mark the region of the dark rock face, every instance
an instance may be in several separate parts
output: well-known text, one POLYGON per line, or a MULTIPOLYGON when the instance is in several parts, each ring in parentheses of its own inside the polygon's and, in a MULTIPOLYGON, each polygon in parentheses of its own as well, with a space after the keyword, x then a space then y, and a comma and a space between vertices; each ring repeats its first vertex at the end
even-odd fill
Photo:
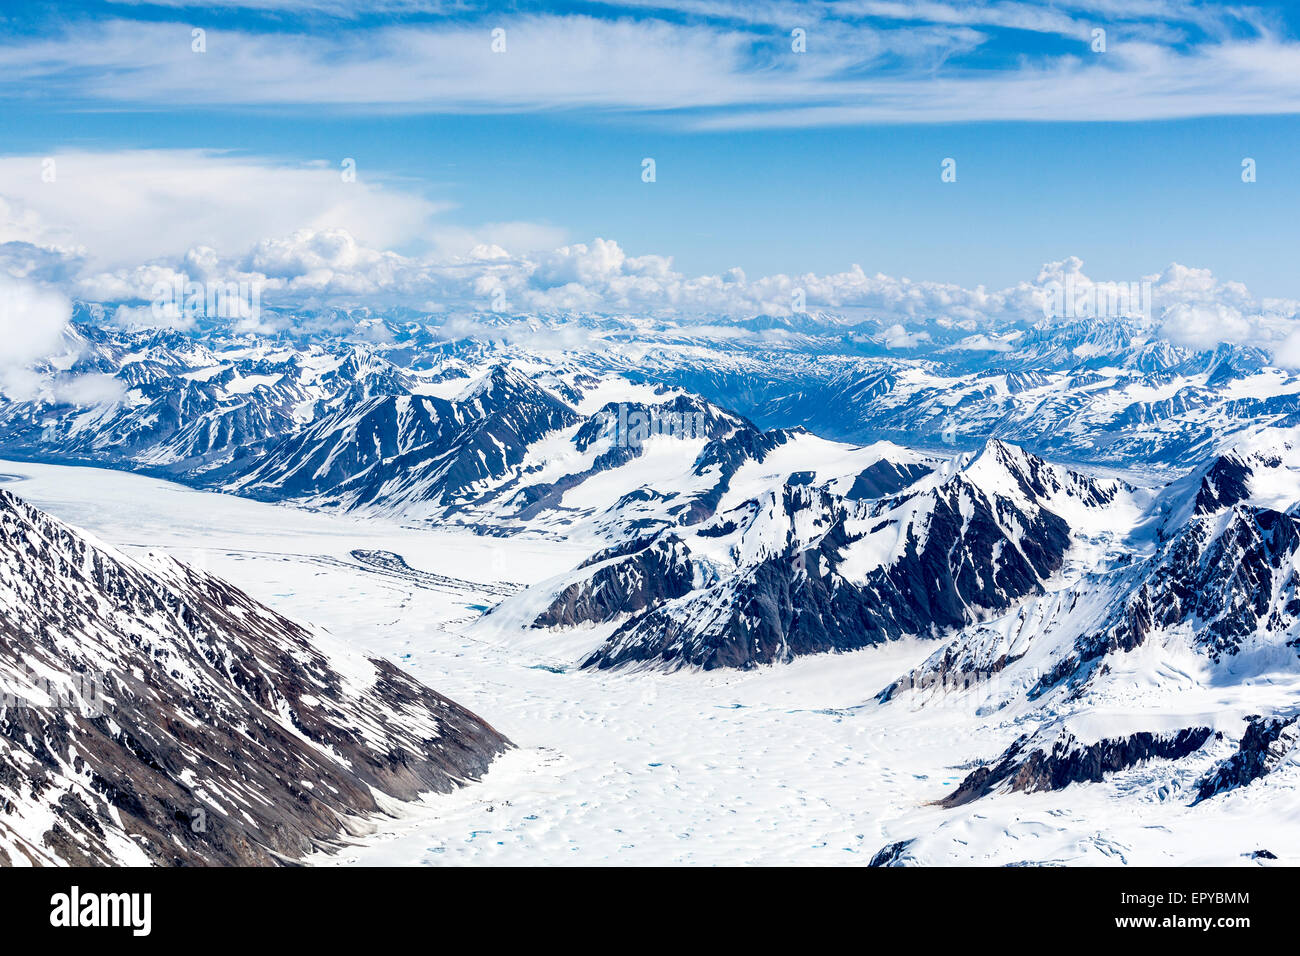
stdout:
MULTIPOLYGON (((965 627, 958 637, 877 695, 883 703, 910 689, 970 687, 1010 667, 1013 686, 1028 686, 1027 699, 1065 706, 1082 699, 1111 673, 1112 655, 1131 652, 1156 638, 1190 647, 1218 666, 1242 657, 1239 667, 1250 667, 1257 654, 1282 663, 1300 651, 1300 510, 1279 510, 1259 503, 1278 500, 1277 492, 1295 479, 1290 461, 1273 451, 1221 455, 1164 488, 1147 507, 1134 538, 1147 554, 1125 550, 1072 585, 1026 603, 1013 615, 990 625, 965 627), (1031 671, 1021 665, 1031 655, 1039 665, 1031 671), (1263 490, 1252 494, 1252 483, 1263 490)), ((1013 698, 1000 694, 1002 705, 1013 698)))
POLYGON ((351 508, 367 505, 390 505, 408 501, 434 501, 455 507, 476 482, 503 477, 522 462, 530 444, 556 430, 579 422, 579 414, 515 371, 497 365, 474 393, 455 401, 416 395, 383 395, 327 415, 302 432, 280 444, 241 475, 225 476, 240 493, 273 499, 315 496, 351 508))
POLYGON ((737 418, 737 428, 709 442, 692 465, 692 474, 696 476, 715 475, 716 479, 703 493, 695 495, 673 509, 673 516, 679 525, 690 526, 707 521, 713 517, 720 502, 731 486, 731 482, 738 470, 747 463, 764 461, 771 452, 790 440, 792 433, 785 430, 762 431, 747 421, 737 418))
POLYGON ((380 396, 324 417, 304 432, 278 445, 271 453, 255 461, 245 475, 231 476, 245 494, 273 499, 329 493, 364 472, 411 449, 446 449, 466 429, 467 421, 451 403, 439 399, 398 396, 380 396))
POLYGON ((83 864, 142 862, 172 865, 273 865, 334 844, 359 815, 377 812, 376 793, 406 800, 426 791, 447 792, 481 775, 509 742, 468 710, 426 688, 388 662, 327 655, 303 629, 224 582, 167 559, 137 561, 105 548, 0 490, 0 688, 5 694, 0 716, 0 859, 83 864))
POLYGON ((681 541, 660 540, 622 560, 599 567, 587 580, 568 586, 532 624, 538 628, 573 625, 582 622, 610 620, 620 614, 639 611, 665 600, 688 594, 694 585, 694 574, 689 550, 681 541))
POLYGON ((865 469, 857 475, 853 484, 845 496, 851 499, 874 499, 897 494, 929 473, 931 469, 923 465, 910 463, 897 464, 883 459, 865 469))
POLYGON ((868 865, 870 867, 897 867, 905 865, 906 852, 915 840, 904 840, 886 845, 874 855, 868 865))
POLYGON ((610 668, 641 661, 696 666, 707 670, 723 667, 744 668, 807 654, 867 647, 890 639, 894 607, 878 604, 857 588, 837 586, 830 579, 792 574, 790 561, 773 559, 756 566, 741 581, 710 591, 680 607, 651 612, 621 627, 600 649, 583 662, 584 667, 610 668))
POLYGON ((770 541, 772 520, 786 528, 787 547, 720 575, 704 562, 695 563, 695 573, 677 572, 678 593, 655 593, 612 586, 611 581, 639 581, 644 575, 635 558, 622 559, 627 568, 617 576, 605 565, 600 579, 588 578, 563 594, 565 608, 578 609, 577 594, 590 593, 585 606, 599 611, 601 622, 632 614, 582 666, 607 668, 643 662, 672 667, 750 667, 806 654, 860 649, 911 634, 935 637, 1008 608, 1027 595, 1042 593, 1042 582, 1060 568, 1071 541, 1070 529, 1062 517, 1038 503, 1066 493, 1085 505, 1105 504, 1114 490, 1068 474, 1064 479, 1043 462, 994 442, 980 468, 994 476, 982 478, 960 472, 926 490, 870 502, 856 502, 804 484, 788 484, 768 500, 750 502, 688 532, 670 528, 659 540, 672 541, 690 564, 689 535, 733 540, 732 551, 744 551, 747 535, 770 541), (850 577, 852 562, 846 557, 856 542, 881 533, 899 535, 900 552, 865 573, 850 577), (810 541, 791 538, 795 526, 814 529, 810 541), (1014 491, 1012 497, 981 487, 981 479, 1014 491), (690 579, 707 582, 681 591, 690 579))
POLYGON ((958 642, 946 646, 922 664, 893 682, 877 694, 875 698, 879 703, 886 703, 908 689, 924 691, 938 686, 948 692, 959 693, 987 681, 1021 658, 1002 653, 990 660, 977 662, 968 649, 958 642))
MULTIPOLYGON (((587 470, 566 475, 552 482, 525 485, 526 474, 502 488, 499 494, 517 508, 516 520, 528 521, 546 508, 558 508, 564 492, 603 472, 628 464, 643 454, 645 442, 652 437, 664 435, 677 439, 707 439, 702 459, 710 459, 710 449, 715 442, 725 442, 734 431, 756 431, 752 425, 741 418, 691 396, 681 395, 656 405, 635 402, 609 403, 583 422, 571 440, 578 451, 587 451, 599 442, 610 441, 612 446, 596 457, 587 470)), ((708 517, 713 511, 707 503, 711 492, 678 507, 679 521, 688 522, 708 517)), ((739 461, 730 470, 724 469, 719 478, 724 490, 739 461)))
POLYGON ((1300 717, 1293 716, 1285 718, 1278 717, 1266 718, 1257 716, 1250 718, 1250 722, 1240 742, 1239 751, 1220 764, 1198 783, 1196 803, 1208 799, 1218 794, 1246 786, 1271 772, 1295 745, 1300 736, 1300 717))
POLYGON ((650 437, 665 435, 681 439, 720 439, 733 431, 740 419, 712 404, 693 396, 683 394, 661 403, 626 402, 608 403, 586 421, 574 437, 575 448, 585 451, 602 438, 612 438, 614 447, 631 449, 635 454, 650 437))
POLYGON ((1291 632, 1300 613, 1300 579, 1293 570, 1300 543, 1300 516, 1244 504, 1233 504, 1225 514, 1196 515, 1162 545, 1158 553, 1132 572, 1131 590, 1103 628, 1078 638, 1072 651, 1039 681, 1030 695, 1036 698, 1064 681, 1077 694, 1094 674, 1096 665, 1107 653, 1134 650, 1153 632, 1195 621, 1195 644, 1214 661, 1238 654, 1244 640, 1261 633, 1274 633, 1284 638, 1291 632))
POLYGON ((1199 487, 1195 501, 1195 514, 1210 514, 1245 500, 1249 495, 1248 480, 1253 472, 1249 466, 1237 456, 1220 456, 1214 460, 1206 470, 1199 487))
POLYGON ((1070 733, 1062 732, 1047 749, 1033 746, 1033 738, 1028 735, 1021 737, 1008 748, 995 764, 981 767, 971 772, 953 792, 938 803, 945 807, 960 806, 986 795, 996 789, 1024 792, 1055 791, 1074 783, 1101 782, 1106 774, 1129 768, 1149 759, 1179 759, 1201 748, 1214 732, 1209 727, 1194 727, 1163 735, 1141 732, 1120 738, 1105 739, 1090 745, 1083 745, 1070 733))

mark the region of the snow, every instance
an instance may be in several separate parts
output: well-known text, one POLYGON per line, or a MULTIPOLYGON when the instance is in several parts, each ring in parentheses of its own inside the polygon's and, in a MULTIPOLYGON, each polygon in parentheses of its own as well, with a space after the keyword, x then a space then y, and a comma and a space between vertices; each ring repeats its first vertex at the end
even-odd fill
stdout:
POLYGON ((439 382, 417 379, 411 390, 412 394, 449 400, 457 400, 469 389, 477 385, 483 376, 481 375, 469 380, 465 378, 450 378, 439 382))
POLYGON ((924 456, 884 441, 865 446, 851 445, 830 441, 808 433, 801 433, 774 449, 761 461, 748 461, 737 471, 721 504, 721 509, 726 510, 787 480, 793 473, 808 472, 814 476, 809 484, 820 486, 827 483, 835 493, 844 494, 850 489, 856 476, 875 463, 884 459, 897 464, 919 463, 927 460, 924 456))
POLYGON ((581 414, 592 415, 608 404, 616 403, 655 405, 671 401, 683 393, 676 389, 657 391, 655 386, 642 383, 634 383, 625 378, 615 375, 601 376, 596 384, 585 389, 581 400, 576 407, 581 414))
POLYGON ((657 434, 642 442, 640 455, 628 466, 599 473, 565 492, 561 502, 563 507, 591 511, 603 511, 612 507, 623 495, 638 488, 671 488, 679 490, 703 490, 709 483, 688 473, 708 441, 703 438, 678 438, 657 434))
MULTIPOLYGON (((479 784, 398 807, 340 853, 313 857, 316 865, 475 864, 863 864, 886 843, 916 838, 908 853, 929 863, 1233 864, 1262 846, 1286 860, 1300 854, 1300 769, 1293 760, 1248 788, 1190 807, 1187 788, 1240 735, 1242 716, 1296 699, 1300 681, 1261 662, 1239 688, 1206 671, 1204 659, 1171 641, 1118 657, 1114 682, 1069 729, 1084 741, 1124 732, 1212 724, 1230 739, 1187 763, 1156 762, 1055 793, 994 795, 952 810, 933 805, 965 776, 973 758, 992 758, 1031 726, 1026 707, 997 708, 1010 688, 996 679, 972 693, 908 693, 884 705, 873 695, 936 651, 937 643, 913 640, 851 654, 812 657, 746 672, 615 673, 574 669, 590 631, 560 637, 537 631, 527 642, 495 640, 466 627, 500 596, 489 587, 537 583, 587 556, 586 544, 517 536, 507 542, 454 528, 415 529, 381 518, 317 513, 197 491, 149 478, 93 469, 0 461, 14 493, 138 557, 155 548, 227 578, 273 608, 328 632, 328 642, 390 658, 425 683, 483 716, 518 744, 479 784), (350 552, 366 548, 396 552, 427 577, 419 583, 363 566, 350 552)), ((1025 643, 1061 596, 1047 594, 1015 627, 1015 614, 989 624, 994 640, 1025 643)), ((1089 607, 1079 606, 1076 627, 1085 627, 1089 607)))
POLYGON ((907 500, 898 507, 885 514, 846 521, 845 529, 848 534, 863 536, 845 548, 840 572, 848 581, 863 582, 872 571, 897 561, 904 552, 910 533, 920 542, 924 541, 934 498, 922 495, 907 500))
POLYGON ((269 374, 265 375, 255 375, 239 376, 232 380, 226 387, 227 393, 243 395, 251 393, 259 386, 269 387, 274 385, 281 380, 283 376, 278 374, 269 374))

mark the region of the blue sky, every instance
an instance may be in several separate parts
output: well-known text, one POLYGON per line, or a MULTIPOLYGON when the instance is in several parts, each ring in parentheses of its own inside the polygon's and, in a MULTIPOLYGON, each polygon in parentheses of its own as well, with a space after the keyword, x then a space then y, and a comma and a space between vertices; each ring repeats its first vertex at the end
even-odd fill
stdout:
POLYGON ((825 4, 673 0, 656 3, 474 5, 375 0, 228 0, 198 4, 75 3, 5 12, 0 23, 0 174, 2 240, 82 252, 89 262, 121 268, 128 253, 143 262, 186 254, 183 222, 149 245, 149 176, 125 181, 131 151, 147 151, 155 179, 178 156, 168 202, 197 223, 192 240, 230 256, 299 228, 345 227, 365 246, 409 256, 454 256, 487 242, 518 256, 554 245, 613 239, 628 257, 663 256, 683 275, 838 273, 857 263, 867 273, 999 290, 1034 277, 1044 263, 1080 256, 1092 276, 1129 281, 1179 262, 1245 284, 1256 297, 1300 297, 1293 238, 1300 183, 1300 20, 1288 4, 1217 5, 1154 0, 1054 4, 843 1, 825 4), (285 194, 285 171, 335 169, 343 157, 355 158, 367 202, 313 213, 308 196, 274 216, 259 214, 285 194), (45 157, 77 156, 82 193, 61 173, 62 201, 16 176, 45 157), (196 182, 221 178, 223 162, 239 164, 225 191, 196 182), (957 182, 939 179, 944 157, 957 159, 957 182), (806 30, 807 53, 792 52, 790 30, 806 30), (657 182, 641 182, 642 158, 655 158, 657 182), (1257 162, 1257 182, 1241 182, 1242 158, 1257 162), (206 30, 204 54, 190 50, 193 27, 206 30), (495 26, 506 30, 506 52, 489 49, 495 26), (115 218, 93 221, 97 201, 112 206, 115 218), (1105 29, 1106 51, 1092 50, 1096 28, 1105 29), (211 221, 212 206, 229 203, 229 217, 211 221), (180 191, 194 180, 193 214, 180 191))

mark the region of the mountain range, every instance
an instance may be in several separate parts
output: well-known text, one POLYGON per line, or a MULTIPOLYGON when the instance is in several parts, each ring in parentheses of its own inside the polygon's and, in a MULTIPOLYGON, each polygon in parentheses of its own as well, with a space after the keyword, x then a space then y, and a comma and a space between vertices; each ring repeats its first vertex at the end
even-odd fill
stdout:
MULTIPOLYGON (((89 310, 66 332, 67 360, 46 365, 42 389, 0 402, 0 457, 105 465, 264 501, 470 532, 488 540, 520 538, 578 544, 583 555, 463 624, 473 639, 564 647, 566 669, 637 672, 776 668, 808 655, 850 652, 903 641, 930 641, 933 653, 884 687, 863 688, 863 709, 969 704, 1018 732, 1001 751, 974 753, 957 787, 934 801, 955 808, 994 796, 1100 783, 1139 766, 1175 767, 1160 796, 1199 804, 1257 784, 1295 762, 1300 707, 1257 687, 1300 668, 1300 378, 1247 346, 1189 351, 1127 321, 1093 321, 1010 330, 974 346, 959 332, 893 348, 883 329, 824 316, 752 320, 721 336, 715 326, 582 317, 529 319, 527 337, 498 317, 480 317, 503 334, 460 339, 410 317, 349 316, 351 336, 116 330, 89 310), (112 388, 93 402, 67 401, 68 384, 89 377, 112 388)), ((335 838, 353 816, 383 808, 375 792, 404 799, 478 777, 508 742, 479 719, 379 661, 336 664, 305 630, 220 581, 161 557, 145 563, 102 546, 0 492, 0 595, 10 614, 0 660, 18 685, 37 654, 82 674, 119 674, 106 694, 133 722, 72 707, 0 725, 16 773, 0 784, 12 816, 0 819, 0 854, 79 861, 260 862, 292 858, 335 838), (163 826, 188 807, 212 809, 220 840, 163 826), (237 739, 265 754, 251 780, 220 766, 237 739)), ((879 865, 924 859, 926 833, 881 848, 879 865)))

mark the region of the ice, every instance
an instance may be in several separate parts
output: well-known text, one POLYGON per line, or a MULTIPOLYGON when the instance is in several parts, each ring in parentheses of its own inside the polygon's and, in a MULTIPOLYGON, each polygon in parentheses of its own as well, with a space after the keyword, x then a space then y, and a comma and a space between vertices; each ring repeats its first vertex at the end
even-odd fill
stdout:
MULTIPOLYGON (((486 639, 466 627, 500 599, 501 588, 537 583, 586 557, 586 545, 518 536, 508 542, 458 529, 411 528, 384 519, 317 513, 198 491, 124 472, 0 461, 14 493, 136 556, 154 548, 219 574, 277 610, 315 626, 346 647, 391 658, 429 685, 481 715, 517 744, 479 784, 389 809, 398 815, 378 817, 340 853, 312 857, 317 865, 814 864, 864 864, 888 842, 914 840, 907 853, 922 863, 1248 864, 1250 851, 1265 847, 1285 861, 1300 856, 1300 768, 1291 760, 1257 784, 1191 807, 1185 791, 1214 755, 1196 755, 1185 765, 1155 763, 1053 793, 997 794, 951 810, 934 805, 980 760, 993 758, 1027 728, 1013 708, 977 713, 987 697, 977 694, 877 703, 873 695, 936 651, 934 641, 909 640, 851 654, 816 656, 745 672, 599 672, 574 668, 579 648, 541 632, 527 642, 486 639), (414 577, 393 561, 364 563, 353 551, 399 554, 414 577)), ((1082 738, 1176 726, 1205 717, 1233 732, 1253 701, 1264 707, 1294 699, 1300 687, 1275 677, 1248 695, 1205 681, 1194 654, 1163 653, 1156 645, 1124 658, 1113 687, 1134 681, 1162 691, 1142 698, 1119 694, 1074 728, 1082 738)))

